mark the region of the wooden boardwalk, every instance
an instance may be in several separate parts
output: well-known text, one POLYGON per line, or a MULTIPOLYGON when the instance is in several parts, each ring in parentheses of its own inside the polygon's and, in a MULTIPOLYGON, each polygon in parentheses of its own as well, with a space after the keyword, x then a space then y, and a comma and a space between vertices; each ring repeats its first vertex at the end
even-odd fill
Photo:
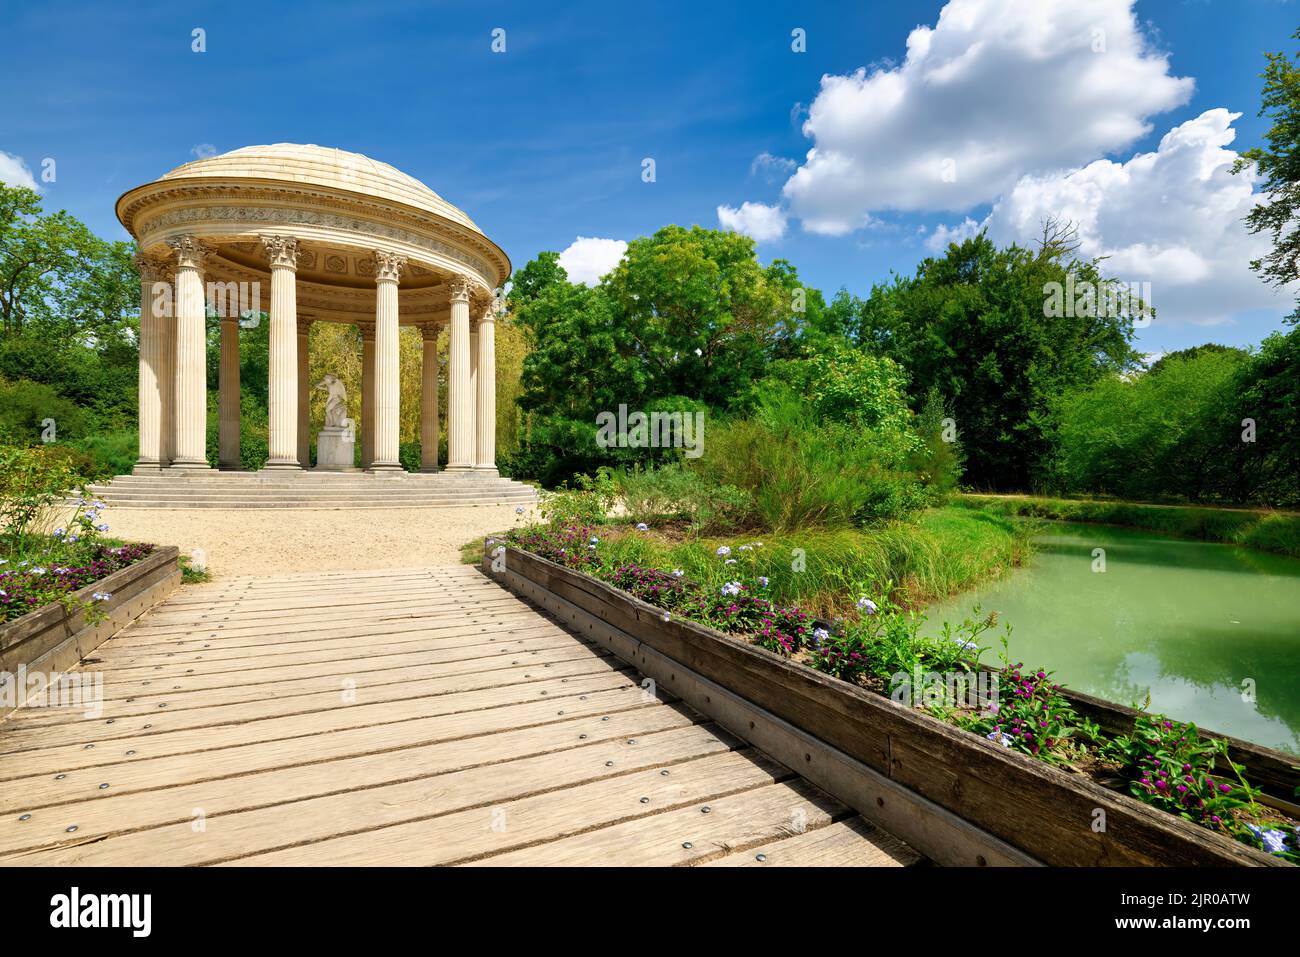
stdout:
POLYGON ((908 865, 918 856, 788 770, 650 687, 619 660, 580 639, 468 566, 240 579, 185 588, 97 650, 81 669, 103 673, 103 713, 88 717, 83 710, 23 707, 0 724, 0 865, 358 864, 363 865, 908 865))

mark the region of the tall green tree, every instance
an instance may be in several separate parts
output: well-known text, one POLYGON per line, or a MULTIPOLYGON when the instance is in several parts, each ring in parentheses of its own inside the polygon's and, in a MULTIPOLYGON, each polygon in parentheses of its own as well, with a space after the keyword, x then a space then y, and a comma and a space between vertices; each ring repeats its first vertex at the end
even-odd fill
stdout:
MULTIPOLYGON (((1243 151, 1233 168, 1235 174, 1253 163, 1262 178, 1263 201, 1252 208, 1244 220, 1252 233, 1268 233, 1274 246, 1268 254, 1251 262, 1251 267, 1270 283, 1283 286, 1293 283, 1300 274, 1300 54, 1293 58, 1281 52, 1266 54, 1267 66, 1262 76, 1264 82, 1260 115, 1270 117, 1274 123, 1264 137, 1267 145, 1243 151)), ((1288 318, 1292 323, 1300 321, 1300 303, 1298 299, 1297 307, 1288 318)), ((1300 29, 1292 37, 1300 39, 1300 29)))
POLYGON ((1138 356, 1131 344, 1137 304, 1120 295, 1108 299, 1102 291, 1116 288, 1099 273, 1096 263, 1075 261, 1069 245, 1046 241, 1037 252, 1014 245, 999 250, 983 233, 949 247, 944 256, 924 259, 914 276, 875 286, 862 306, 855 338, 860 346, 894 358, 908 374, 913 408, 920 409, 932 391, 955 420, 966 461, 966 483, 977 488, 1026 489, 1040 478, 1050 451, 1050 399, 1067 389, 1134 366, 1138 356))
POLYGON ((28 188, 0 185, 0 323, 6 336, 30 331, 96 341, 121 336, 133 326, 129 318, 139 307, 139 276, 132 262, 132 243, 103 241, 68 212, 42 213, 39 195, 28 188))
POLYGON ((519 467, 546 481, 628 459, 631 452, 600 449, 595 443, 595 418, 599 412, 616 412, 620 405, 646 412, 711 408, 721 410, 742 406, 774 357, 798 352, 797 342, 810 314, 817 315, 824 306, 819 291, 802 288, 793 265, 779 260, 765 268, 756 260, 753 239, 731 232, 670 226, 631 242, 621 262, 594 287, 570 283, 554 252, 543 253, 514 274, 510 293, 512 313, 527 334, 529 351, 523 362, 520 406, 529 416, 519 467))

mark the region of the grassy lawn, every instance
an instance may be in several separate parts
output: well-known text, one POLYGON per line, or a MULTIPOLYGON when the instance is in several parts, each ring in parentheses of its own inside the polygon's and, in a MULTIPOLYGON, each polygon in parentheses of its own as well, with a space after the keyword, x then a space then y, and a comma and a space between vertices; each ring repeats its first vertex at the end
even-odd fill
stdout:
POLYGON ((1194 506, 1145 504, 1120 501, 1052 498, 1035 496, 964 494, 954 500, 955 506, 988 516, 1024 516, 1050 520, 1115 525, 1214 542, 1246 546, 1300 558, 1300 513, 1264 510, 1194 506))

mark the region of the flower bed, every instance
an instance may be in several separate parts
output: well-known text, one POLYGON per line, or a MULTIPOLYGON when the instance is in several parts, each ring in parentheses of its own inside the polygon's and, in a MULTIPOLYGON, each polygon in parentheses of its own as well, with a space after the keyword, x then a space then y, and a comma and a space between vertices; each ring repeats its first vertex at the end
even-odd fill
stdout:
MULTIPOLYGON (((93 650, 167 595, 180 583, 181 573, 176 546, 111 547, 117 554, 90 563, 83 571, 88 576, 99 569, 107 573, 75 589, 76 576, 68 573, 56 574, 55 581, 74 590, 60 592, 61 600, 50 602, 0 625, 0 682, 12 682, 25 671, 29 677, 39 673, 49 681, 53 675, 66 671, 92 654, 93 650)), ((0 685, 0 716, 22 702, 21 690, 16 696, 11 688, 0 685)), ((43 583, 48 571, 36 577, 36 587, 51 587, 43 583)))
MULTIPOLYGON (((37 564, 29 560, 17 561, 11 568, 8 559, 0 559, 0 622, 11 621, 49 604, 64 601, 74 593, 150 555, 156 546, 150 544, 129 544, 120 546, 98 545, 90 560, 73 566, 37 564)), ((96 590, 91 596, 91 601, 100 602, 112 599, 111 592, 96 590)))
POLYGON ((1104 734, 1097 723, 1081 716, 1046 672, 1008 663, 999 676, 1008 698, 961 708, 949 697, 906 705, 888 699, 882 676, 963 669, 978 674, 969 656, 979 635, 996 624, 995 618, 965 622, 936 642, 918 639, 914 621, 881 598, 861 597, 859 619, 834 632, 807 620, 799 609, 780 606, 762 597, 763 581, 742 581, 741 562, 724 545, 717 558, 735 564, 737 576, 713 596, 671 570, 602 564, 599 537, 587 526, 531 528, 511 533, 506 541, 544 560, 510 550, 511 568, 694 670, 1049 863, 1279 863, 1296 860, 1295 822, 1256 801, 1258 794, 1231 760, 1225 742, 1164 718, 1138 715, 1130 734, 1104 734), (1098 808, 1110 827, 1099 832, 1088 826, 1098 808), (738 656, 736 640, 764 648, 738 656), (1005 806, 1010 794, 1018 799, 1017 815, 1009 816, 1005 806), (588 587, 582 580, 609 583, 609 588, 588 587), (842 679, 814 678, 814 669, 842 679), (827 720, 828 706, 840 720, 827 720))

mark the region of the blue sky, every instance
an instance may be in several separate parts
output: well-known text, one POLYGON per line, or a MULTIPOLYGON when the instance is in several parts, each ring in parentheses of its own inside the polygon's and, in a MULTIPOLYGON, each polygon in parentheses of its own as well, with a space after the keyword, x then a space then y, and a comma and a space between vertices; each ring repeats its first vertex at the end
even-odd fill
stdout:
POLYGON ((670 222, 719 226, 719 206, 738 210, 731 223, 762 235, 760 259, 789 258, 810 285, 864 294, 894 271, 907 273, 945 237, 985 225, 998 239, 1025 239, 1043 210, 1060 208, 1083 223, 1087 251, 1108 255, 1120 279, 1150 282, 1158 318, 1140 337, 1141 347, 1157 352, 1209 340, 1250 345, 1278 327, 1292 300, 1270 294, 1243 266, 1257 248, 1239 227, 1243 180, 1204 172, 1234 149, 1257 145, 1266 125, 1256 115, 1264 50, 1294 50, 1300 10, 1274 0, 955 0, 941 22, 942 2, 697 3, 656 4, 319 3, 315 4, 8 4, 0 17, 7 50, 1 66, 0 151, 39 174, 44 157, 57 161, 57 181, 41 185, 48 206, 67 208, 105 236, 126 238, 112 213, 117 195, 190 159, 204 143, 220 152, 258 143, 309 142, 363 152, 412 174, 468 212, 520 267, 542 249, 565 250, 579 237, 628 240, 670 222), (1095 28, 1105 34, 1091 61, 1074 40, 1095 28), (951 155, 956 169, 947 192, 930 167, 951 155), (909 33, 930 27, 925 47, 907 67, 909 33), (191 52, 191 30, 206 30, 207 53, 191 52), (806 53, 791 50, 794 28, 806 30, 806 53), (505 29, 506 52, 491 52, 494 28, 505 29), (645 157, 656 160, 656 182, 641 181, 645 157), (820 166, 805 159, 817 145, 820 166))

